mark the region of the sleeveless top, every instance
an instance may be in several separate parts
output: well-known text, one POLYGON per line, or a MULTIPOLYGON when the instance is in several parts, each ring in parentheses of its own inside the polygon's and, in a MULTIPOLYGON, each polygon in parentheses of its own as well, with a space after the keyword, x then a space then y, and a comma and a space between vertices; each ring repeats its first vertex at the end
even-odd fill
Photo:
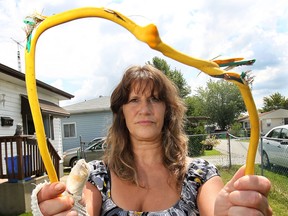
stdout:
POLYGON ((88 181, 94 185, 101 192, 102 198, 102 205, 101 216, 135 216, 133 215, 142 216, 195 216, 199 215, 199 210, 197 206, 197 196, 199 187, 208 180, 214 176, 219 175, 217 168, 213 165, 202 159, 195 159, 188 165, 188 169, 186 173, 185 178, 182 185, 181 194, 179 201, 173 206, 168 209, 154 212, 141 212, 125 210, 116 205, 113 201, 111 197, 111 183, 110 174, 108 169, 102 161, 97 160, 89 162, 91 172, 88 181))

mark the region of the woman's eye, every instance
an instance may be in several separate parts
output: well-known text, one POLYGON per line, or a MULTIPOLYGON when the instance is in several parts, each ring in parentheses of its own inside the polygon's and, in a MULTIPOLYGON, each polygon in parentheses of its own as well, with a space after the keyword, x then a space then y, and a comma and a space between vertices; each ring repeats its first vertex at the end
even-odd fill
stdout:
POLYGON ((150 100, 152 102, 160 102, 160 99, 155 97, 151 97, 150 100))
POLYGON ((129 103, 134 103, 138 101, 138 99, 136 98, 131 98, 129 101, 129 103))

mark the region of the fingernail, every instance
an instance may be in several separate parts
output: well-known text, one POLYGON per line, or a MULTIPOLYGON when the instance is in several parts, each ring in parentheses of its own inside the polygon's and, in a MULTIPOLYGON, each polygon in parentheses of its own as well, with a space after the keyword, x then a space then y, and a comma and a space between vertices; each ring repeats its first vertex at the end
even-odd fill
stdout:
POLYGON ((69 197, 69 201, 74 205, 74 199, 71 197, 69 197))
POLYGON ((55 190, 59 191, 63 190, 63 185, 59 183, 55 186, 55 190))
POLYGON ((239 184, 239 183, 238 179, 235 183, 234 181, 234 188, 238 188, 239 184))
POLYGON ((69 215, 72 216, 78 216, 78 212, 73 210, 71 211, 70 211, 69 215))

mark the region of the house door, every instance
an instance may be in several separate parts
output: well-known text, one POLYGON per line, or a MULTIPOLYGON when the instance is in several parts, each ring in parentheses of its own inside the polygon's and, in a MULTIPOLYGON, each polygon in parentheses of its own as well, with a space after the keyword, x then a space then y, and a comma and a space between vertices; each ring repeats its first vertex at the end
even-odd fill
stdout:
POLYGON ((34 135, 35 133, 35 129, 29 104, 27 99, 23 97, 21 97, 21 112, 22 116, 23 130, 23 134, 30 135, 34 135))

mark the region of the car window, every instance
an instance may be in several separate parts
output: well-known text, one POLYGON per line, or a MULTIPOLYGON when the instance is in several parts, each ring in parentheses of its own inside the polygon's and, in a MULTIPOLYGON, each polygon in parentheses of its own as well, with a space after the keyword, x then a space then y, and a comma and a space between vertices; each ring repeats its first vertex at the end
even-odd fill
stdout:
POLYGON ((288 130, 284 128, 283 128, 281 132, 280 138, 287 139, 288 139, 288 130))
POLYGON ((267 136, 267 137, 272 138, 279 138, 280 136, 280 134, 281 128, 279 128, 272 130, 267 136))
POLYGON ((102 150, 102 148, 103 140, 101 140, 99 141, 90 148, 88 149, 93 150, 102 150))
POLYGON ((102 139, 100 138, 93 140, 88 143, 88 146, 90 146, 100 141, 102 139))

